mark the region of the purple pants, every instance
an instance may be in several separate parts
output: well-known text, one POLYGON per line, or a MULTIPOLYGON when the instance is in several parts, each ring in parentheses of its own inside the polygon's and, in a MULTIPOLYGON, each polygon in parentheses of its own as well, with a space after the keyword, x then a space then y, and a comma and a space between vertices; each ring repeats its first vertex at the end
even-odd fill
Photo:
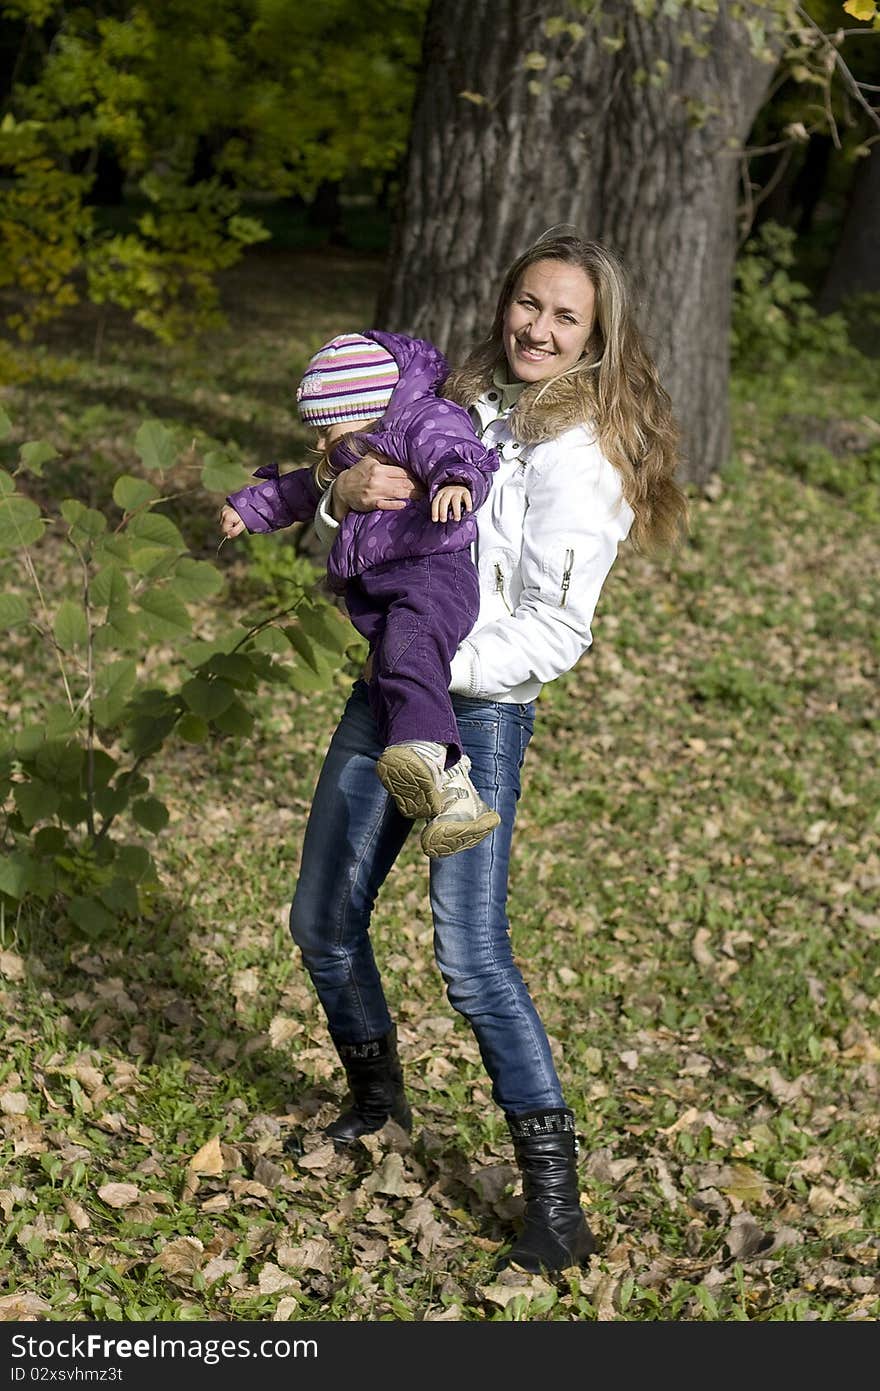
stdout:
POLYGON ((374 665, 367 693, 382 745, 417 739, 448 744, 447 766, 461 757, 461 742, 449 692, 450 662, 459 644, 471 630, 479 609, 479 580, 468 549, 385 563, 366 571, 348 584, 345 599, 352 624, 368 641, 374 665))

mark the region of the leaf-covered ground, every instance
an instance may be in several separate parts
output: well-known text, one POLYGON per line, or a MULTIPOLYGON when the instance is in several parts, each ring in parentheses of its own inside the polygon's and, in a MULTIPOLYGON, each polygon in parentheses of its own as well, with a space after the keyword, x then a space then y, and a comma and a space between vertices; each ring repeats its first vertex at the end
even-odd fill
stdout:
MULTIPOLYGON (((342 1074, 285 924, 312 786, 353 672, 324 696, 267 698, 249 742, 176 747, 156 778, 173 818, 156 845, 164 883, 147 918, 111 939, 87 939, 61 920, 5 932, 0 962, 6 1028, 0 1084, 2 1127, 0 1317, 8 1319, 440 1320, 854 1320, 880 1315, 878 1122, 880 885, 877 500, 842 444, 841 475, 815 482, 796 462, 818 434, 847 426, 871 446, 880 378, 877 362, 806 380, 794 364, 769 383, 736 383, 737 461, 707 496, 693 497, 693 534, 683 551, 661 564, 622 553, 602 596, 590 655, 542 695, 525 771, 509 903, 516 952, 546 1023, 580 1132, 582 1197, 601 1247, 589 1270, 550 1280, 492 1270, 521 1210, 511 1145, 467 1025, 450 1010, 432 959, 425 863, 414 836, 381 895, 374 926, 416 1118, 411 1139, 392 1126, 342 1157, 319 1134, 342 1097, 342 1074)), ((248 464, 297 455, 292 390, 307 354, 332 334, 368 323, 377 262, 264 253, 228 278, 231 327, 196 357, 169 353, 108 323, 96 361, 89 313, 74 315, 49 342, 65 368, 2 393, 19 438, 50 437, 66 487, 91 502, 116 472, 131 469, 133 431, 147 414, 220 442, 248 464)), ((34 709, 52 669, 23 646, 7 666, 8 705, 34 709)), ((197 553, 213 553, 215 499, 193 497, 188 536, 197 553)), ((230 597, 248 592, 245 551, 223 548, 230 597)), ((42 564, 63 565, 48 543, 42 564)))

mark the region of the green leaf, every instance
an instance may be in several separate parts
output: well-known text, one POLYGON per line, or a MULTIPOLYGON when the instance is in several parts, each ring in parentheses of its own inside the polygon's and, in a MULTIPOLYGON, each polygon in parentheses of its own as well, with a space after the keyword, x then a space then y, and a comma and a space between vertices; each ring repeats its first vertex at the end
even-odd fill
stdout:
POLYGON ((257 683, 257 675, 252 660, 248 655, 241 653, 229 654, 218 651, 204 665, 204 670, 227 681, 232 685, 247 690, 255 690, 257 683))
POLYGON ((120 646, 124 648, 141 644, 141 620, 139 616, 121 606, 114 606, 108 610, 108 622, 95 632, 95 650, 103 652, 120 646))
POLYGON ((94 794, 94 805, 101 817, 108 819, 120 815, 126 808, 130 799, 130 790, 126 785, 114 787, 106 786, 96 790, 94 794))
POLYGON ((140 906, 136 886, 128 879, 117 876, 107 885, 100 888, 98 894, 101 901, 110 911, 117 915, 125 915, 133 918, 137 916, 140 906))
POLYGON ((174 727, 178 718, 177 713, 159 717, 148 715, 138 716, 128 721, 125 727, 124 738, 127 746, 136 757, 144 756, 157 750, 174 727))
MULTIPOLYGON (((118 762, 102 749, 94 748, 91 755, 91 775, 94 789, 98 789, 107 786, 118 768, 118 762)), ((84 774, 87 760, 84 751, 83 758, 83 768, 84 774)))
POLYGON ((210 452, 205 458, 201 474, 202 485, 206 491, 227 495, 236 491, 246 485, 248 478, 246 471, 241 464, 236 463, 215 452, 210 452))
POLYGON ((64 823, 73 828, 77 827, 86 821, 88 813, 88 803, 81 795, 63 797, 59 807, 59 814, 64 823))
POLYGON ((137 601, 147 620, 145 626, 150 636, 158 638, 177 637, 183 632, 189 632, 191 628, 191 620, 184 604, 166 589, 148 589, 139 597, 137 601))
POLYGON ((42 536, 44 524, 37 504, 19 494, 13 494, 0 497, 0 548, 8 549, 32 544, 42 536))
POLYGON ((116 926, 116 918, 96 899, 84 896, 73 897, 67 907, 67 917, 86 934, 92 936, 100 936, 109 935, 116 926))
POLYGON ((45 727, 41 725, 27 725, 15 732, 13 746, 16 754, 21 758, 26 759, 35 755, 38 749, 45 743, 46 735, 45 727))
POLYGON ((64 600, 59 607, 53 627, 55 639, 61 649, 66 652, 85 646, 88 640, 88 625, 85 612, 81 604, 72 600, 64 600))
POLYGON ((235 700, 219 716, 212 721, 215 728, 226 734, 239 737, 247 737, 252 731, 254 724, 254 717, 241 702, 235 700))
POLYGON ((128 879, 135 882, 139 882, 149 876, 154 877, 152 857, 146 848, 138 845, 121 845, 117 847, 116 865, 120 872, 128 879))
POLYGON ((224 681, 217 679, 208 681, 195 677, 185 683, 181 689, 181 694, 191 712, 208 720, 213 720, 228 708, 235 698, 233 688, 224 681))
POLYGON ((126 535, 114 533, 103 538, 101 545, 102 556, 110 556, 126 565, 130 563, 131 549, 131 543, 126 535))
POLYGON ((44 440, 27 442, 21 446, 19 452, 20 463, 23 468, 37 476, 42 476, 43 465, 58 457, 58 452, 52 444, 44 440))
POLYGON ((35 851, 41 856, 54 856, 67 849, 68 844, 66 832, 61 828, 56 826, 45 826, 34 833, 32 842, 35 851))
POLYGON ((251 642, 252 648, 260 652, 264 652, 286 656, 289 652, 289 643, 280 629, 273 624, 256 633, 251 642))
POLYGON ((46 706, 43 711, 43 729, 47 739, 62 739, 78 730, 85 721, 85 717, 81 709, 71 710, 67 703, 57 702, 46 706))
POLYGON ((108 665, 101 673, 99 683, 99 695, 93 702, 93 714, 99 726, 106 728, 117 723, 135 686, 137 671, 136 660, 129 658, 124 658, 108 665))
POLYGON ((312 643, 299 625, 285 625, 282 630, 293 648, 316 674, 320 673, 321 667, 316 657, 312 643))
POLYGON ((33 780, 29 782, 16 784, 13 790, 14 801, 25 825, 29 830, 39 821, 46 820, 52 817, 58 809, 59 795, 55 789, 37 780, 33 780))
POLYGON ((21 595, 10 593, 0 594, 0 628, 7 630, 17 626, 22 623, 28 621, 30 614, 29 604, 21 595))
POLYGON ((331 683, 332 679, 332 672, 326 670, 321 674, 317 674, 306 667, 301 666, 289 667, 287 679, 292 688, 302 694, 308 694, 326 689, 331 683))
POLYGON ((134 570, 142 576, 157 579, 171 573, 174 568, 176 559, 174 551, 164 546, 148 545, 139 546, 135 545, 131 550, 130 562, 134 570))
POLYGON ((0 497, 7 496, 15 492, 15 479, 4 469, 0 469, 0 497))
POLYGON ((209 736, 210 730, 207 721, 202 717, 189 712, 180 718, 176 726, 178 735, 186 742, 196 744, 205 742, 209 736))
POLYGON ((90 598, 93 605, 99 607, 127 606, 129 598, 129 588, 126 578, 116 564, 110 563, 95 574, 90 586, 90 598))
POLYGON ((297 619, 307 635, 320 646, 341 653, 352 640, 353 630, 349 622, 341 617, 335 608, 326 605, 321 608, 304 608, 297 611, 297 619))
POLYGON ((69 524, 71 537, 74 541, 87 540, 95 540, 105 532, 107 527, 107 519, 101 512, 87 507, 75 499, 65 499, 60 505, 59 509, 63 518, 69 524))
POLYGON ((159 497, 159 491, 149 481, 130 475, 123 475, 116 479, 113 490, 113 498, 117 505, 125 512, 132 512, 159 497))
POLYGON ((169 547, 186 551, 186 544, 177 526, 164 514, 151 510, 137 515, 130 520, 127 529, 129 535, 149 544, 169 547))
POLYGON ((147 830, 157 834, 169 823, 169 814, 166 805, 155 797, 147 797, 137 800, 132 804, 131 813, 134 820, 147 830))
POLYGON ((135 437, 135 445, 142 462, 147 469, 166 470, 174 464, 176 459, 176 450, 172 432, 157 419, 142 423, 135 437))
POLYGON ((85 751, 79 744, 61 739, 47 739, 36 751, 34 762, 35 770, 44 781, 56 787, 64 787, 78 784, 85 755, 85 751))
POLYGON ((39 862, 26 852, 17 852, 0 859, 0 891, 17 900, 22 900, 33 890, 37 882, 40 869, 39 862))
POLYGON ((187 556, 178 560, 174 573, 174 590, 183 601, 195 602, 212 596, 221 590, 225 582, 222 574, 216 566, 209 562, 196 560, 187 556))

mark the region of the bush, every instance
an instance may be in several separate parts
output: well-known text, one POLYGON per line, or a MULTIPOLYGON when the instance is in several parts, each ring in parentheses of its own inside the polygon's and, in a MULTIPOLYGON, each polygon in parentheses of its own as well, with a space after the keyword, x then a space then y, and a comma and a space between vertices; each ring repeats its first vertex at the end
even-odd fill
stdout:
MULTIPOLYGON (((87 934, 104 934, 118 918, 137 918, 158 875, 145 837, 155 836, 169 821, 168 807, 154 794, 149 768, 175 739, 191 744, 248 737, 255 722, 248 701, 264 683, 281 683, 304 693, 330 685, 347 647, 358 636, 316 589, 313 570, 292 575, 280 603, 273 592, 246 619, 222 621, 219 637, 193 634, 193 611, 218 596, 226 583, 217 565, 191 556, 179 529, 161 507, 172 500, 162 482, 178 462, 172 433, 157 420, 140 427, 135 440, 143 472, 118 476, 111 490, 116 519, 71 497, 61 499, 51 517, 17 485, 23 474, 40 478, 57 451, 43 440, 22 444, 13 470, 0 469, 0 554, 19 556, 28 582, 22 589, 7 582, 0 597, 0 625, 5 631, 36 632, 51 656, 57 680, 47 697, 44 673, 24 690, 0 736, 0 796, 5 822, 0 878, 0 934, 11 916, 17 925, 51 914, 87 934), (50 528, 60 531, 68 545, 69 564, 39 567, 39 546, 50 528)), ((216 453, 201 464, 201 486, 221 495, 240 480, 216 453)), ((10 423, 0 411, 0 440, 10 435, 10 423)))
POLYGON ((810 290, 803 284, 791 277, 790 270, 794 263, 794 230, 769 222, 747 243, 736 264, 734 282, 732 329, 732 355, 734 367, 744 372, 763 373, 770 367, 784 367, 794 358, 814 362, 853 355, 845 316, 841 312, 820 316, 810 302, 810 290))

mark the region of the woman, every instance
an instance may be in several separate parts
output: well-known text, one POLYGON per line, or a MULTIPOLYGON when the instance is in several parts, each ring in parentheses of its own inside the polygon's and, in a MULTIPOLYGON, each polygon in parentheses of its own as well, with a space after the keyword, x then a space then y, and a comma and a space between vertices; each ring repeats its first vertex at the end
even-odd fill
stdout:
MULTIPOLYGON (((523 1180, 526 1224, 505 1260, 530 1271, 557 1271, 587 1261, 596 1244, 580 1208, 573 1115, 562 1094, 547 1036, 512 954, 506 912, 508 869, 520 773, 541 686, 571 668, 591 644, 590 626, 603 582, 625 537, 643 548, 673 541, 686 517, 686 501, 674 481, 676 434, 667 397, 633 325, 626 282, 616 258, 599 244, 552 232, 531 246, 507 271, 489 336, 448 380, 442 394, 468 409, 481 439, 501 459, 488 499, 478 514, 479 617, 453 658, 450 691, 474 786, 501 819, 493 835, 472 849, 430 863, 430 891, 436 958, 451 1004, 473 1027, 496 1101, 505 1114, 523 1180)), ((351 1103, 326 1130, 338 1144, 349 1144, 391 1119, 411 1127, 396 1039, 368 936, 372 905, 411 828, 376 778, 375 765, 382 751, 362 681, 356 684, 330 745, 313 800, 291 914, 291 930, 319 996, 349 1084, 351 1103)), ((350 509, 400 508, 417 490, 404 470, 369 456, 337 478, 320 503, 315 526, 327 544, 350 509)), ((456 817, 454 786, 441 806, 440 816, 456 817)))

